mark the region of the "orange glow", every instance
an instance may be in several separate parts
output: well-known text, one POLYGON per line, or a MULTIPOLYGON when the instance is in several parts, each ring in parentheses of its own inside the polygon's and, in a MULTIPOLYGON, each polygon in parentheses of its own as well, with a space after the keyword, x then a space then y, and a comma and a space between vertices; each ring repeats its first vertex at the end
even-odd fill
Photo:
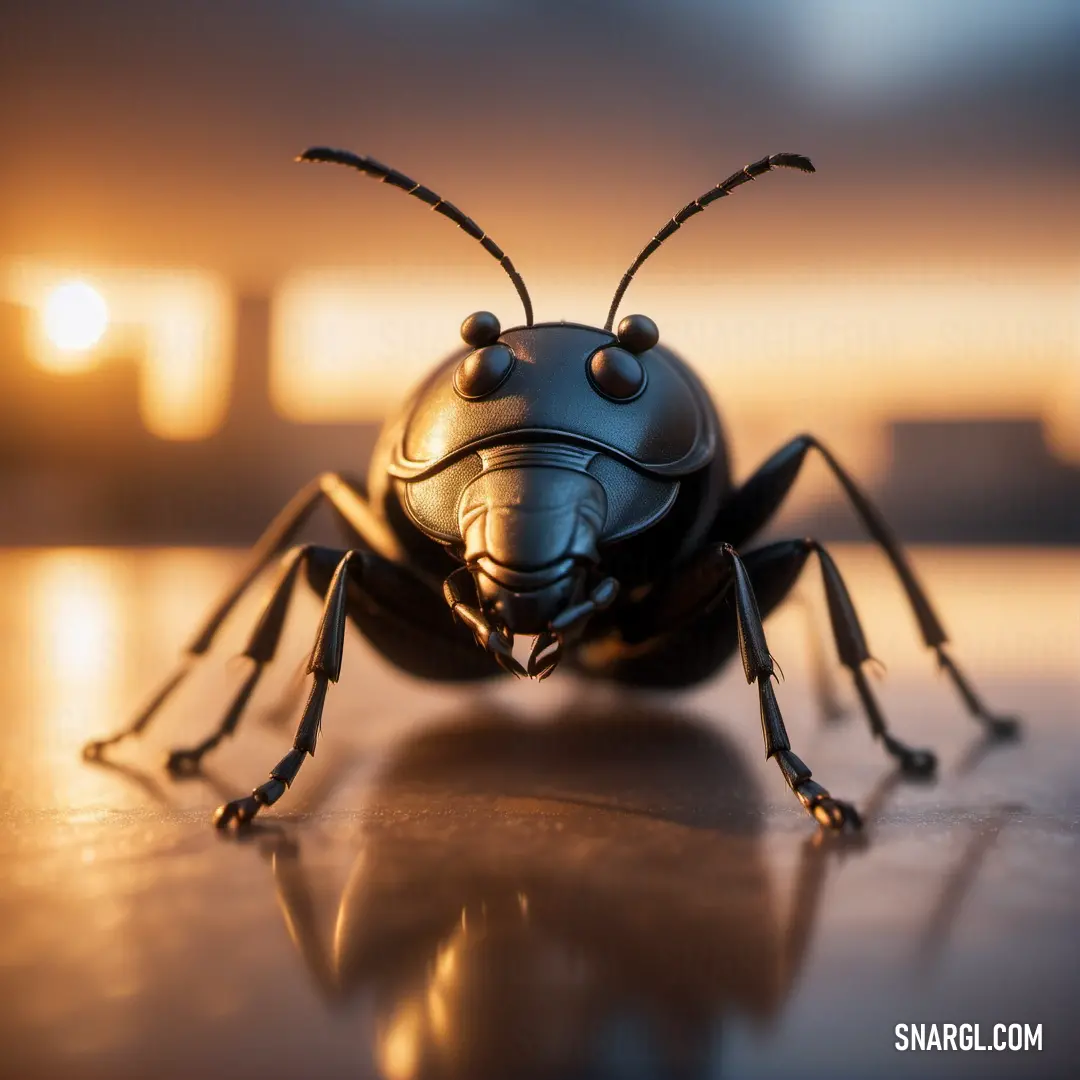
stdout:
POLYGON ((203 273, 137 269, 98 269, 93 272, 94 287, 80 284, 84 274, 75 269, 27 262, 13 265, 0 285, 0 294, 39 313, 40 318, 30 321, 27 348, 31 360, 46 371, 81 372, 109 357, 135 358, 140 364, 140 414, 148 431, 168 439, 198 439, 210 435, 221 423, 227 409, 233 346, 233 300, 227 287, 219 280, 203 273), (109 328, 102 324, 96 340, 89 334, 102 320, 103 311, 109 328), (83 340, 85 352, 62 352, 83 340))
POLYGON ((417 1004, 407 1001, 394 1014, 379 1041, 379 1063, 384 1074, 390 1080, 408 1080, 416 1074, 420 1058, 421 1016, 417 1004))
MULTIPOLYGON (((634 283, 619 315, 641 310, 657 320, 663 340, 687 357, 725 407, 752 413, 797 411, 805 424, 843 417, 874 425, 901 414, 932 417, 1037 415, 1046 418, 1054 447, 1080 460, 1080 444, 1061 433, 1080 429, 1080 399, 1068 393, 1080 368, 1080 340, 1076 312, 1077 274, 1055 268, 954 267, 931 270, 899 267, 829 273, 650 276, 634 283)), ((457 327, 467 314, 481 306, 493 308, 507 327, 521 321, 520 309, 487 278, 476 273, 436 276, 430 271, 399 270, 391 279, 325 269, 287 278, 275 296, 272 356, 272 393, 278 410, 292 419, 310 422, 382 418, 438 359, 458 345, 457 327)), ((562 278, 553 282, 539 277, 532 286, 539 318, 601 323, 610 297, 609 283, 562 278)))
POLYGON ((101 340, 108 323, 108 309, 100 293, 85 281, 66 281, 55 287, 49 295, 42 311, 43 330, 64 361, 59 370, 91 367, 94 359, 87 354, 101 340))
POLYGON ((304 423, 380 419, 398 404, 411 385, 438 360, 460 345, 459 328, 466 315, 485 305, 499 311, 503 327, 523 321, 512 291, 486 276, 479 284, 471 272, 438 277, 429 270, 399 270, 377 275, 351 270, 318 270, 299 273, 285 280, 274 295, 271 335, 271 397, 276 408, 284 417, 304 423))
POLYGON ((118 649, 120 638, 127 630, 116 591, 113 565, 92 553, 75 549, 62 549, 38 556, 26 573, 27 609, 31 617, 28 639, 31 656, 30 670, 35 686, 32 739, 39 745, 40 775, 35 779, 65 805, 84 804, 96 784, 70 750, 70 743, 103 725, 108 726, 115 721, 109 706, 120 695, 121 667, 118 649))
POLYGON ((232 365, 233 309, 230 297, 222 284, 194 275, 175 274, 158 277, 140 300, 145 319, 145 351, 140 409, 146 428, 165 439, 199 439, 210 435, 220 426, 226 413, 232 365))
MULTIPOLYGON (((690 359, 733 422, 770 420, 769 438, 793 425, 833 432, 858 423, 866 434, 898 416, 932 418, 1034 416, 1044 419, 1050 448, 1061 458, 1080 462, 1080 321, 1077 316, 1080 275, 1057 266, 973 267, 955 265, 933 269, 898 266, 816 272, 665 275, 658 269, 634 282, 620 315, 642 310, 657 320, 662 340, 690 359)), ((506 327, 521 323, 521 310, 509 284, 475 266, 466 270, 399 267, 384 273, 346 269, 307 270, 285 278, 272 297, 270 392, 278 413, 293 421, 317 423, 383 419, 433 364, 459 345, 458 326, 473 309, 490 308, 506 327)), ((31 320, 30 356, 44 369, 74 371, 117 354, 140 358, 140 410, 147 429, 166 439, 198 439, 213 433, 226 413, 232 363, 234 303, 224 283, 205 274, 131 270, 84 274, 69 268, 25 263, 13 267, 4 294, 41 313, 57 286, 74 278, 90 281, 108 306, 109 325, 99 343, 84 353, 62 354, 44 332, 42 320, 31 320)), ((532 285, 538 320, 603 321, 611 286, 597 278, 533 275, 532 285)))

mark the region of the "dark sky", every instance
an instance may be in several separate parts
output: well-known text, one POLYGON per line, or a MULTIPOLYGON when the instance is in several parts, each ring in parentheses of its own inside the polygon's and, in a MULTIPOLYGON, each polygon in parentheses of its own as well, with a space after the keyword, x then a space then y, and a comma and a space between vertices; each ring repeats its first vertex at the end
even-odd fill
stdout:
POLYGON ((1071 0, 983 1, 874 0, 630 3, 390 2, 174 0, 5 0, 0 48, 0 261, 15 255, 208 265, 246 281, 270 280, 296 263, 482 261, 448 223, 429 220, 419 205, 348 172, 292 166, 290 157, 311 143, 342 145, 391 163, 453 200, 491 232, 525 272, 534 263, 603 265, 614 276, 675 209, 745 162, 779 149, 809 153, 821 171, 811 182, 770 181, 709 229, 699 223, 679 239, 685 264, 824 258, 1073 259, 1080 251, 1080 6, 1071 0))

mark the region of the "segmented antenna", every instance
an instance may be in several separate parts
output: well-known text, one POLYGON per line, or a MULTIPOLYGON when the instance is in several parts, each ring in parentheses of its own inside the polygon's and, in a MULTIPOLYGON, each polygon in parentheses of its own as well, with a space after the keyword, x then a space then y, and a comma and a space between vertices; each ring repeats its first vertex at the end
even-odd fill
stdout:
POLYGON ((626 290, 637 271, 647 258, 655 252, 663 242, 679 229, 686 220, 705 209, 709 204, 729 194, 743 183, 753 180, 777 167, 794 168, 811 174, 816 171, 808 157, 790 153, 778 153, 762 159, 745 167, 685 206, 661 229, 639 254, 622 278, 610 307, 604 329, 611 330, 616 312, 626 290))
POLYGON ((510 278, 523 304, 527 325, 531 326, 533 322, 532 304, 524 282, 509 258, 495 242, 472 220, 451 203, 441 198, 438 194, 396 170, 373 159, 343 150, 323 147, 311 147, 296 158, 297 162, 326 162, 347 165, 383 182, 398 188, 428 204, 433 210, 448 218, 481 244, 498 262, 510 278))

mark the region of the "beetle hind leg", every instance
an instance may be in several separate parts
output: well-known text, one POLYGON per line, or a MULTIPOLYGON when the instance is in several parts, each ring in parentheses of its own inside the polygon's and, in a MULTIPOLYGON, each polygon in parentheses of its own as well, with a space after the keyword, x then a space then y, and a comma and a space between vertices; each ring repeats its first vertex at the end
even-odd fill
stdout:
POLYGON ((1018 717, 993 712, 987 707, 950 655, 942 643, 934 647, 939 666, 949 677, 965 702, 970 713, 983 725, 990 736, 1000 739, 1016 738, 1021 733, 1022 723, 1018 717))
POLYGON ((775 543, 747 554, 747 561, 756 580, 778 574, 787 581, 792 567, 801 569, 810 554, 816 553, 820 566, 834 639, 841 664, 850 672, 872 734, 908 775, 928 776, 936 770, 936 756, 931 750, 909 747, 891 732, 866 676, 866 667, 873 662, 860 621, 839 569, 823 545, 812 538, 775 543))
POLYGON ((197 657, 195 653, 188 653, 129 724, 106 737, 89 741, 82 747, 82 755, 85 760, 98 761, 103 758, 106 749, 132 736, 140 735, 160 709, 187 676, 197 657))

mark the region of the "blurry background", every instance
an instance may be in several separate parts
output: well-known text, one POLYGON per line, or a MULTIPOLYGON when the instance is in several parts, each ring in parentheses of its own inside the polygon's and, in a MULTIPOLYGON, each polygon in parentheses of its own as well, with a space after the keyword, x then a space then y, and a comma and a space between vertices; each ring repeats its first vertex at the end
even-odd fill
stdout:
MULTIPOLYGON (((448 1007, 448 1047, 522 1044, 561 1075, 649 1075, 651 1037, 704 1049, 702 1076, 925 1077, 927 1061, 891 1049, 898 1019, 1044 1023, 1046 1053, 946 1056, 949 1075, 1059 1077, 1076 1068, 1078 970, 1061 944, 1079 937, 1077 807, 1080 803, 1080 547, 975 551, 967 544, 1080 543, 1080 5, 1073 0, 625 0, 621 3, 416 0, 7 0, 0 4, 0 546, 0 1002, 1 1074, 26 1078, 309 1076, 428 1076, 427 1063, 476 1061, 428 1056, 448 1007), (292 163, 312 143, 347 147, 388 162, 457 203, 513 257, 543 318, 601 323, 624 268, 678 208, 745 163, 780 150, 811 155, 817 175, 772 174, 694 219, 643 266, 620 311, 647 313, 710 384, 727 422, 740 478, 798 431, 819 434, 865 483, 906 540, 964 545, 913 552, 974 682, 995 708, 1024 715, 1028 737, 992 753, 922 649, 886 561, 868 546, 834 545, 875 651, 889 666, 881 703, 905 740, 941 753, 940 785, 900 785, 868 738, 851 690, 827 694, 812 627, 827 627, 821 586, 768 621, 769 643, 788 675, 780 695, 796 748, 834 790, 866 810, 869 845, 836 852, 810 842, 811 825, 762 753, 754 699, 737 664, 691 695, 619 698, 570 678, 456 690, 411 679, 352 642, 316 758, 246 848, 220 844, 207 823, 213 807, 262 779, 301 709, 298 676, 320 609, 306 590, 244 726, 193 784, 166 782, 159 759, 210 730, 247 675, 224 661, 246 638, 260 600, 255 589, 146 738, 92 769, 78 748, 128 721, 240 561, 239 551, 135 549, 135 545, 247 545, 300 485, 324 468, 361 472, 381 417, 452 347, 467 313, 489 307, 508 328, 522 317, 511 283, 476 243, 413 199, 347 170, 292 163), (341 982, 352 1001, 324 1008, 325 969, 279 908, 277 872, 302 846, 320 938, 337 939, 338 902, 353 889, 377 948, 374 977, 341 982), (807 956, 761 1031, 749 1024, 738 956, 786 930, 807 956), (444 899, 477 896, 497 916, 509 882, 533 900, 532 937, 453 933, 429 948, 444 899), (598 709, 595 742, 561 723, 598 709), (830 695, 848 712, 837 724, 820 722, 830 695)), ((781 530, 864 541, 819 462, 810 463, 781 530)))
MULTIPOLYGON (((475 242, 416 202, 347 170, 295 166, 291 158, 309 144, 341 145, 386 161, 457 203, 511 255, 530 288, 539 318, 601 323, 621 273, 650 236, 682 205, 746 162, 782 149, 812 156, 818 175, 777 174, 717 205, 674 237, 639 273, 620 310, 647 312, 713 388, 730 431, 740 477, 797 431, 818 433, 872 489, 902 536, 915 541, 1078 542, 1080 527, 1080 8, 1069 0, 934 3, 930 0, 618 3, 392 2, 36 2, 4 5, 0 85, 0 543, 249 542, 295 489, 321 469, 362 470, 379 420, 455 342, 464 315, 488 307, 509 327, 522 319, 511 284, 475 242)), ((830 538, 858 535, 832 485, 814 466, 785 523, 830 538)))

